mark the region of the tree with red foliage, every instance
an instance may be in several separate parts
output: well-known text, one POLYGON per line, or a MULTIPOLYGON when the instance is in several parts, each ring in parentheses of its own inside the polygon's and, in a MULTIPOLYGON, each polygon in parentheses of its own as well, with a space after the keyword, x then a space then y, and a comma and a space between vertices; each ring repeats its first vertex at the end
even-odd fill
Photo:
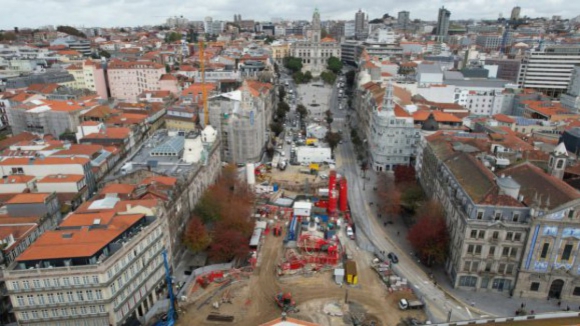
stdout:
POLYGON ((415 170, 413 166, 405 165, 397 165, 394 169, 395 181, 395 185, 399 186, 403 184, 414 183, 416 180, 415 170))
POLYGON ((209 249, 209 257, 214 261, 229 261, 236 258, 245 258, 249 253, 249 244, 248 237, 244 235, 239 231, 233 229, 222 227, 217 227, 213 235, 212 243, 209 249))
POLYGON ((201 219, 196 216, 194 216, 189 222, 185 232, 183 235, 183 240, 185 244, 191 251, 195 253, 200 252, 204 250, 210 245, 211 239, 209 234, 201 219))
POLYGON ((395 186, 393 178, 383 173, 379 175, 377 182, 377 193, 378 203, 377 203, 379 211, 389 217, 398 216, 401 210, 401 193, 397 187, 395 186))
POLYGON ((407 236, 408 239, 419 256, 429 267, 435 264, 443 264, 447 258, 450 238, 445 219, 443 210, 439 203, 434 201, 430 201, 417 212, 417 222, 410 230, 407 236))

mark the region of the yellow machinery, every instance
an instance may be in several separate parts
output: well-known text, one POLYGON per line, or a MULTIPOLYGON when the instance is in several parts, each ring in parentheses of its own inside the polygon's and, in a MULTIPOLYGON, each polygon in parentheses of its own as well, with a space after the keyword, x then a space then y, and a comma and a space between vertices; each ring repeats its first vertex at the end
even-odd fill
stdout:
POLYGON ((306 145, 317 144, 318 140, 319 139, 313 138, 307 138, 305 142, 306 145))
POLYGON ((203 40, 199 40, 199 55, 200 67, 202 79, 202 99, 203 103, 204 121, 204 127, 209 125, 209 116, 207 100, 207 88, 205 84, 205 56, 204 45, 203 40))
POLYGON ((318 172, 320 167, 318 163, 310 163, 309 168, 312 173, 314 171, 318 172))

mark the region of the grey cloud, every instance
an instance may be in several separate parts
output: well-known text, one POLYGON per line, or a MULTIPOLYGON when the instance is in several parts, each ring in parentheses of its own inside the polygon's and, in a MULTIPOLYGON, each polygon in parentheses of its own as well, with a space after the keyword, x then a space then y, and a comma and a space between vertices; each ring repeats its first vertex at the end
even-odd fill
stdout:
POLYGON ((386 13, 393 15, 402 10, 410 11, 411 17, 427 20, 436 20, 437 9, 443 5, 452 12, 451 19, 496 19, 501 12, 504 16, 509 16, 512 7, 519 4, 522 8, 522 14, 533 17, 559 15, 570 18, 580 13, 580 2, 559 0, 494 0, 444 0, 440 1, 418 0, 394 1, 361 0, 357 1, 347 0, 326 0, 322 1, 302 0, 236 0, 185 1, 179 0, 4 0, 0 0, 0 29, 11 29, 15 26, 24 27, 35 27, 45 25, 101 26, 106 27, 162 24, 165 20, 165 16, 182 15, 191 20, 201 20, 208 15, 217 20, 231 20, 234 14, 241 14, 243 18, 267 21, 274 17, 310 20, 315 6, 319 8, 323 20, 334 19, 354 19, 354 14, 359 8, 368 13, 371 19, 380 17, 386 13))

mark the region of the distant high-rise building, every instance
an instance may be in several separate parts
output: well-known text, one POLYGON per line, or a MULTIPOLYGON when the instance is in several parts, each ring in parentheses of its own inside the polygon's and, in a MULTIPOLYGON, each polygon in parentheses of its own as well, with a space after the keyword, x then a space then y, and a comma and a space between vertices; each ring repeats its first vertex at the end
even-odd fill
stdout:
POLYGON ((451 12, 443 7, 439 9, 437 25, 436 30, 438 38, 439 39, 440 39, 448 35, 448 33, 450 22, 450 18, 451 12))
POLYGON ((366 39, 367 35, 368 35, 367 26, 368 22, 367 21, 367 15, 359 9, 359 10, 355 15, 355 37, 358 39, 366 39))
POLYGON ((399 13, 398 11, 398 16, 397 21, 398 25, 405 26, 409 24, 410 19, 410 15, 409 11, 400 11, 399 13))
POLYGON ((520 17, 521 8, 518 6, 517 6, 513 8, 511 12, 510 20, 518 20, 520 17))

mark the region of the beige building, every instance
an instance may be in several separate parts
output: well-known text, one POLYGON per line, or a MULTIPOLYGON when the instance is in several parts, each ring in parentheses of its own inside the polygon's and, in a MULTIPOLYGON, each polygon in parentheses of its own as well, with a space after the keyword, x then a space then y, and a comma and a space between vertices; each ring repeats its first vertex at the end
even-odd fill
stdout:
POLYGON ((167 219, 161 217, 156 207, 148 207, 129 201, 119 206, 119 198, 106 198, 90 204, 99 212, 75 213, 67 217, 56 230, 46 232, 17 259, 4 273, 7 287, 19 325, 121 325, 128 321, 147 322, 142 318, 159 298, 165 274, 162 253, 167 243, 167 219))
POLYGON ((318 76, 326 69, 327 61, 330 57, 334 57, 341 58, 341 48, 339 42, 333 39, 328 37, 321 39, 321 29, 320 14, 316 8, 313 17, 309 39, 293 43, 290 50, 291 56, 296 57, 301 59, 303 64, 303 72, 310 71, 313 76, 318 76))
POLYGON ((289 56, 290 56, 290 52, 291 48, 290 43, 286 42, 275 42, 270 45, 272 59, 277 60, 281 60, 289 56))
POLYGON ((136 102, 141 93, 148 90, 160 90, 160 82, 161 76, 165 74, 165 67, 161 64, 150 61, 136 61, 128 62, 116 60, 112 60, 108 65, 108 77, 111 97, 121 100, 132 102, 136 102))
POLYGON ((100 62, 97 62, 89 60, 85 60, 80 63, 73 64, 66 68, 68 72, 74 76, 75 81, 67 84, 66 86, 77 89, 87 89, 96 93, 104 99, 108 98, 106 87, 105 74, 100 62))

